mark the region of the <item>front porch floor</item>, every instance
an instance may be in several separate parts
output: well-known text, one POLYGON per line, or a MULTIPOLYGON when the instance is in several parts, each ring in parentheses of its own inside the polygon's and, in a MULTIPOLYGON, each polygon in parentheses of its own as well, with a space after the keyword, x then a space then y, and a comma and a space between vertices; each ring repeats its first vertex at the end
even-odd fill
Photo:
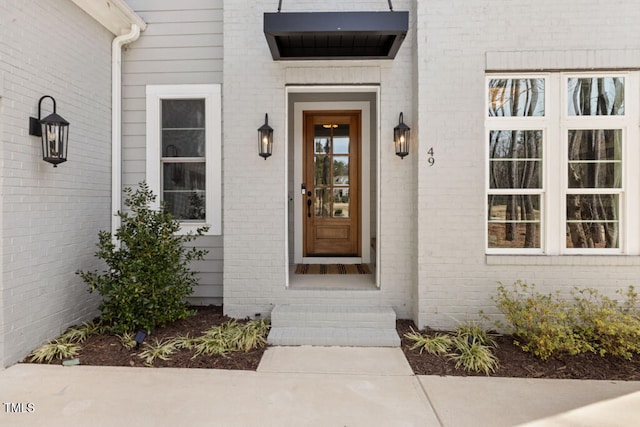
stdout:
POLYGON ((372 270, 372 274, 327 274, 323 275, 315 274, 295 274, 296 264, 289 265, 289 288, 297 290, 362 290, 369 291, 378 289, 376 285, 374 270, 372 270))

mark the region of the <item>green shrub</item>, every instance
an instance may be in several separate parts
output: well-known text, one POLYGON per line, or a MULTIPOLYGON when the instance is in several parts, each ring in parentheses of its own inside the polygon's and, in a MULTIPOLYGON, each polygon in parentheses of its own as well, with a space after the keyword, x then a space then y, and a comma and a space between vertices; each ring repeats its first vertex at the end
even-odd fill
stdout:
POLYGON ((498 293, 494 300, 507 321, 515 343, 525 351, 530 352, 544 360, 552 356, 574 355, 586 352, 595 352, 603 356, 607 354, 629 358, 635 353, 640 353, 640 311, 638 307, 638 297, 632 286, 626 292, 618 291, 625 299, 624 303, 602 296, 594 289, 580 290, 576 288, 572 291, 573 301, 564 299, 557 293, 542 294, 534 291, 534 287, 518 280, 509 290, 500 283, 498 293))
POLYGON ((552 354, 569 354, 574 355, 585 351, 586 344, 575 331, 575 323, 571 316, 571 305, 557 293, 542 294, 535 291, 535 285, 530 285, 518 280, 510 290, 501 284, 498 287, 498 294, 495 300, 497 307, 504 315, 511 328, 511 332, 515 339, 514 343, 522 348, 525 352, 530 352, 544 360, 548 359, 552 354))
POLYGON ((181 223, 163 208, 156 210, 150 208, 156 197, 143 181, 134 193, 131 188, 125 189, 126 198, 124 203, 130 212, 118 212, 122 224, 114 235, 121 243, 120 249, 115 245, 110 232, 100 231, 97 256, 106 262, 108 269, 100 273, 77 271, 92 291, 98 291, 103 298, 99 308, 101 312, 100 319, 110 327, 111 332, 120 334, 138 329, 150 331, 154 328, 191 315, 184 299, 191 294, 197 282, 194 272, 190 271, 188 264, 194 260, 201 260, 206 252, 195 248, 186 248, 184 244, 205 233, 206 227, 200 228, 194 233, 183 235, 177 234, 181 223))
POLYGON ((594 289, 574 290, 572 294, 575 301, 574 315, 577 323, 576 328, 579 334, 589 343, 593 350, 602 356, 609 354, 629 359, 635 354, 640 353, 640 311, 638 307, 638 297, 632 286, 625 292, 617 291, 625 300, 622 305, 617 301, 601 295, 594 289))

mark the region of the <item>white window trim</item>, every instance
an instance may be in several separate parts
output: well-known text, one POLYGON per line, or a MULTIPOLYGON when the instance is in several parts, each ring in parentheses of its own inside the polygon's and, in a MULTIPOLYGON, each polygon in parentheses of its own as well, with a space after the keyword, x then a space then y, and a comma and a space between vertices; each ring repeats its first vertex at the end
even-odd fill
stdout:
POLYGON ((159 208, 161 195, 161 122, 160 118, 161 100, 166 99, 205 99, 205 153, 206 163, 205 167, 206 179, 206 216, 204 222, 182 222, 179 233, 184 234, 195 231, 199 227, 208 226, 209 230, 204 234, 209 235, 222 235, 222 189, 221 180, 222 176, 221 147, 221 84, 196 84, 192 85, 146 85, 146 179, 150 189, 158 196, 154 208, 159 208))
POLYGON ((553 84, 548 73, 537 73, 533 74, 491 74, 486 76, 485 83, 485 106, 484 110, 485 118, 485 189, 484 208, 485 226, 485 250, 487 254, 509 254, 536 255, 545 254, 545 249, 550 239, 548 227, 548 218, 544 215, 548 210, 548 204, 549 178, 547 174, 549 157, 547 153, 549 140, 549 119, 551 115, 549 109, 555 108, 549 101, 547 94, 549 84, 553 84), (490 177, 490 144, 489 135, 491 130, 539 130, 543 131, 542 156, 542 165, 543 171, 541 188, 528 190, 508 189, 489 189, 490 177), (488 226, 489 222, 487 204, 489 194, 514 194, 514 192, 518 194, 533 194, 540 195, 541 212, 540 225, 540 248, 488 248, 488 226), (488 89, 490 80, 497 79, 541 79, 545 80, 544 116, 518 117, 488 117, 489 105, 488 89))
POLYGON ((640 163, 640 72, 614 72, 533 73, 529 74, 512 73, 488 74, 485 80, 485 196, 484 200, 485 220, 485 252, 489 255, 640 255, 640 167, 631 167, 640 163), (566 194, 570 193, 567 180, 568 166, 567 157, 568 143, 567 130, 572 129, 604 128, 623 129, 623 153, 622 188, 613 191, 620 194, 620 248, 587 249, 577 248, 566 248, 563 239, 566 234, 566 194), (489 131, 502 129, 515 129, 520 130, 543 129, 543 171, 540 248, 488 248, 488 224, 487 199, 489 194, 497 191, 489 189, 490 170, 489 131), (569 116, 566 108, 568 79, 572 77, 604 77, 625 76, 625 115, 620 117, 599 117, 569 116), (545 78, 545 117, 488 117, 489 99, 487 92, 490 79, 545 78), (560 147, 553 148, 554 143, 560 147))

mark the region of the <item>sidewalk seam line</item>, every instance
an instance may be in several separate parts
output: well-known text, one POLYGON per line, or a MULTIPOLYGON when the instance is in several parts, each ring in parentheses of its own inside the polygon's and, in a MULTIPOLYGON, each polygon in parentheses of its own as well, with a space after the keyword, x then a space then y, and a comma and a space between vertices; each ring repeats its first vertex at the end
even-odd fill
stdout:
POLYGON ((437 420, 441 427, 444 427, 444 424, 439 414, 437 409, 429 395, 429 394, 423 384, 420 380, 418 376, 419 375, 414 375, 415 378, 418 383, 420 388, 423 392, 432 409, 435 416, 437 420))

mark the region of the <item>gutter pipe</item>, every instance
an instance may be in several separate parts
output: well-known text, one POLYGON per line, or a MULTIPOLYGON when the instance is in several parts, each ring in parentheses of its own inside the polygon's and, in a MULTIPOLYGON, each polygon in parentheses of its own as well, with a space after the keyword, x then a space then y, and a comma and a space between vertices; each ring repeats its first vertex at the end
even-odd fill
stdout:
POLYGON ((122 120, 122 47, 126 44, 133 42, 139 38, 140 34, 140 27, 136 24, 132 24, 130 32, 119 36, 114 39, 112 43, 112 169, 112 219, 111 224, 112 240, 116 245, 120 245, 115 237, 115 233, 120 226, 120 219, 117 213, 121 209, 122 201, 122 120))

